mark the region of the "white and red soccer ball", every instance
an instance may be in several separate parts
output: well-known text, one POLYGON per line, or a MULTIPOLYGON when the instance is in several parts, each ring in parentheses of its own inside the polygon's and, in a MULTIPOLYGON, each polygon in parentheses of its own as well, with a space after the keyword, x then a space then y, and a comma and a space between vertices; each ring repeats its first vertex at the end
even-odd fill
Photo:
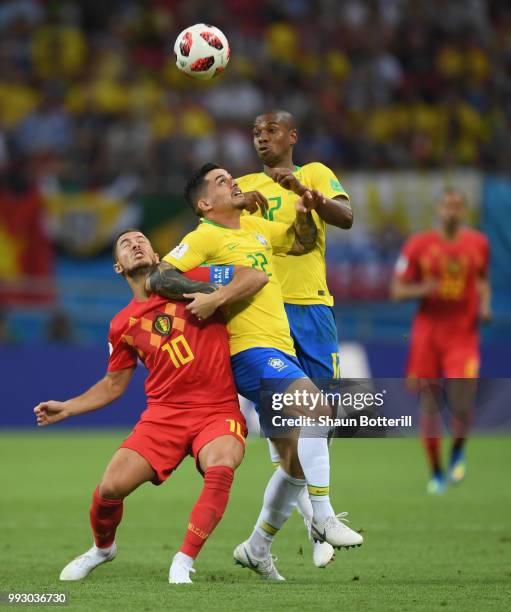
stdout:
POLYGON ((213 26, 200 23, 187 28, 178 35, 174 47, 174 51, 176 58, 176 65, 181 71, 194 78, 201 79, 210 79, 222 72, 227 66, 230 55, 229 43, 221 30, 213 26))

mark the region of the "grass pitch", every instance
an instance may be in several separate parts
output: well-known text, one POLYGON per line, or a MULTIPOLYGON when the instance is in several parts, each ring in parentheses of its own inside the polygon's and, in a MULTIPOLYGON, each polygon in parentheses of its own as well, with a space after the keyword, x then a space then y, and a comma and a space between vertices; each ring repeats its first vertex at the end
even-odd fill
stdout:
POLYGON ((324 570, 314 569, 303 523, 295 514, 276 539, 273 550, 278 556, 277 568, 288 579, 284 584, 264 583, 248 570, 233 566, 231 554, 234 546, 247 537, 258 514, 265 484, 272 472, 265 440, 250 440, 244 464, 238 470, 227 514, 197 560, 193 586, 171 586, 166 582, 170 559, 181 543, 188 515, 202 484, 190 459, 161 487, 145 485, 126 500, 124 519, 118 531, 119 554, 115 561, 99 568, 81 583, 59 583, 60 568, 92 544, 87 518, 91 495, 106 464, 124 435, 109 433, 66 433, 55 428, 27 433, 3 432, 0 436, 1 487, 0 510, 0 591, 68 592, 70 610, 267 610, 402 610, 417 611, 446 610, 507 610, 511 596, 511 442, 509 438, 476 438, 470 442, 468 480, 442 497, 425 496, 426 470, 419 441, 408 439, 335 440, 331 448, 333 504, 338 511, 349 510, 352 527, 364 529, 365 543, 360 549, 338 552, 336 561, 324 570))

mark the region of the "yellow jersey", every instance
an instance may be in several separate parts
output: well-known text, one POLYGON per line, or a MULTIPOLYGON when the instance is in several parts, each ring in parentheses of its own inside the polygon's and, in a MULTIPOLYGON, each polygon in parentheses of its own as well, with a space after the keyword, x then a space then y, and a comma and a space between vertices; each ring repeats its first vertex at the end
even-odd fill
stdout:
POLYGON ((256 268, 265 272, 269 278, 269 282, 256 294, 250 298, 230 305, 222 309, 228 328, 231 355, 256 347, 274 348, 294 356, 295 351, 283 302, 281 287, 274 270, 274 253, 285 253, 290 250, 294 241, 294 235, 284 223, 272 223, 259 217, 241 216, 241 229, 232 229, 205 219, 201 221, 197 228, 185 236, 179 244, 162 259, 184 272, 203 264, 228 265, 239 265, 256 268))
MULTIPOLYGON (((315 248, 309 253, 299 256, 299 266, 295 257, 282 254, 274 259, 275 270, 282 287, 284 302, 294 304, 318 304, 333 305, 333 298, 327 288, 325 255, 326 249, 326 224, 314 210, 312 214, 318 229, 318 236, 315 248)), ((236 181, 243 192, 258 190, 268 199, 269 207, 265 217, 270 221, 291 225, 296 217, 295 203, 299 197, 293 192, 284 189, 263 172, 242 176, 236 181)), ((329 198, 340 196, 349 197, 334 173, 326 166, 316 161, 296 168, 294 174, 303 185, 311 189, 316 189, 329 198)))

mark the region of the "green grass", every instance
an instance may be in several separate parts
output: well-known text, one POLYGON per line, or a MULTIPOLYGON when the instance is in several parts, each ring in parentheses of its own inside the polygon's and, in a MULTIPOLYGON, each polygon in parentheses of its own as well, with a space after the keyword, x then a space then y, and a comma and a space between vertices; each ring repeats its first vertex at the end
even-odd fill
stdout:
POLYGON ((42 429, 33 433, 3 433, 0 437, 0 591, 69 592, 70 610, 289 610, 421 610, 507 610, 511 596, 511 444, 509 438, 475 439, 470 442, 468 481, 434 499, 425 495, 426 470, 419 441, 408 439, 336 440, 332 446, 332 498, 337 511, 349 510, 352 528, 364 528, 365 544, 360 549, 337 552, 337 561, 322 571, 312 566, 309 544, 301 520, 295 514, 277 537, 273 549, 279 558, 277 566, 288 581, 281 584, 265 584, 247 570, 232 565, 231 550, 249 534, 260 509, 262 493, 272 470, 264 440, 250 441, 244 463, 237 473, 230 504, 224 519, 198 559, 194 586, 172 586, 167 583, 168 562, 181 543, 189 512, 202 484, 190 459, 162 487, 144 486, 126 501, 124 519, 118 531, 119 554, 116 561, 100 568, 81 583, 58 583, 59 571, 69 560, 91 546, 88 517, 91 494, 107 462, 123 435, 107 433, 71 434, 42 429))

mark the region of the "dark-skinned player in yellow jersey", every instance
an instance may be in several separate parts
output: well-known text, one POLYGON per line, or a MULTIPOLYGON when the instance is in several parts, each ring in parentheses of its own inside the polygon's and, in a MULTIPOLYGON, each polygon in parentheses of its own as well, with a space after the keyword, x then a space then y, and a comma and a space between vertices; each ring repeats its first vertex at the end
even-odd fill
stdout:
MULTIPOLYGON (((298 139, 298 133, 293 116, 289 112, 278 110, 256 116, 253 127, 253 141, 256 152, 263 165, 263 171, 238 178, 237 183, 244 193, 249 213, 263 215, 267 220, 290 224, 294 218, 296 198, 309 191, 314 201, 313 215, 318 231, 316 247, 309 253, 300 257, 300 265, 296 265, 296 258, 288 256, 275 257, 275 270, 281 286, 288 320, 298 359, 305 373, 311 378, 330 379, 340 377, 337 329, 332 308, 333 298, 328 289, 326 279, 325 246, 327 224, 348 230, 353 224, 353 215, 348 195, 334 173, 319 161, 297 166, 293 159, 293 149, 298 139)), ((298 508, 310 533, 313 503, 328 502, 329 462, 328 443, 325 437, 305 440, 316 465, 316 486, 305 488, 298 500, 298 508)), ((333 559, 334 551, 329 543, 313 543, 313 561, 316 566, 323 567, 333 559)), ((278 455, 270 443, 271 459, 278 462, 278 455)), ((270 495, 273 488, 271 479, 265 494, 270 495)), ((278 478, 278 471, 272 478, 278 478)))

